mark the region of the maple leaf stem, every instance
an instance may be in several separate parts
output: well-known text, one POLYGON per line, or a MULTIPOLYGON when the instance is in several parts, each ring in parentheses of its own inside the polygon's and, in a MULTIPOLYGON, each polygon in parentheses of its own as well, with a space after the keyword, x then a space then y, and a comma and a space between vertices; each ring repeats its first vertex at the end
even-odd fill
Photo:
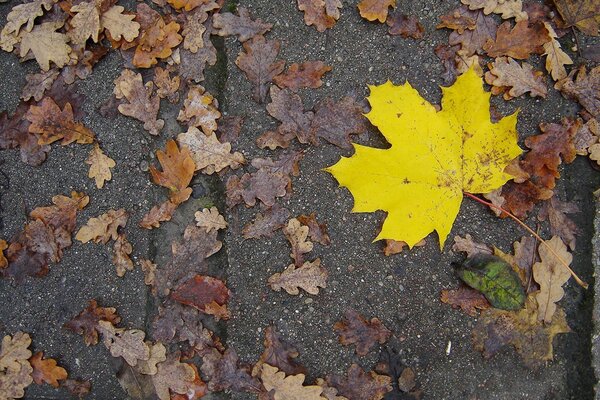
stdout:
POLYGON ((586 289, 590 286, 578 277, 577 275, 568 265, 546 242, 543 238, 542 238, 534 231, 517 217, 505 209, 490 202, 484 200, 472 194, 467 192, 463 192, 464 195, 482 204, 486 205, 491 208, 499 210, 507 215, 516 222, 520 225, 538 240, 543 245, 550 251, 563 267, 567 269, 571 275, 579 285, 585 289, 586 289))

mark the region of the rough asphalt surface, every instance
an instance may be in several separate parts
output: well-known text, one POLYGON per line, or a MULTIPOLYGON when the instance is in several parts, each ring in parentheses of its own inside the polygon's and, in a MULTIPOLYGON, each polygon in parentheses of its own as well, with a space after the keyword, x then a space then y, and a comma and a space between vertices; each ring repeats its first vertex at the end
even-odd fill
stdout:
MULTIPOLYGON (((472 347, 470 335, 476 320, 438 301, 440 290, 458 285, 450 263, 461 258, 450 251, 451 238, 440 253, 436 237, 428 237, 426 246, 385 258, 381 243, 372 243, 385 214, 351 214, 352 196, 321 169, 350 154, 331 145, 307 148, 299 177, 293 179, 293 195, 279 202, 295 216, 316 212, 319 221, 327 224, 332 243, 328 248, 317 244, 311 255, 320 258, 329 272, 328 287, 317 296, 293 296, 267 288, 267 277, 289 265, 289 248, 281 231, 271 239, 241 241, 241 229, 260 210, 240 208, 225 215, 230 225, 217 261, 226 271, 228 285, 234 294, 224 342, 236 348, 241 359, 253 363, 262 352, 264 328, 274 321, 285 339, 298 346, 300 362, 308 368, 308 379, 332 373, 343 374, 353 361, 371 369, 378 357, 379 347, 365 357, 357 357, 353 348, 340 345, 332 326, 348 308, 354 308, 369 318, 376 316, 395 333, 388 346, 399 352, 404 363, 415 370, 426 399, 592 399, 595 380, 591 366, 591 348, 593 290, 583 291, 570 280, 563 301, 573 333, 555 339, 555 360, 537 370, 528 370, 511 348, 486 361, 472 347)), ((196 199, 181 207, 174 221, 150 232, 136 227, 142 215, 165 198, 165 191, 150 183, 147 165, 155 162, 152 153, 180 131, 174 112, 164 101, 160 112, 167 125, 159 138, 150 137, 138 122, 118 114, 114 119, 103 118, 96 109, 112 96, 113 82, 123 68, 120 55, 113 52, 98 64, 89 78, 78 83, 78 91, 86 95, 84 123, 96 133, 106 153, 116 160, 112 181, 99 191, 87 176, 86 160, 90 147, 53 145, 47 161, 39 167, 29 167, 20 161, 18 151, 3 151, 1 169, 8 179, 8 188, 2 189, 2 237, 8 239, 22 229, 32 208, 50 204, 52 195, 81 191, 91 196, 90 204, 78 217, 78 227, 94 216, 111 209, 126 208, 132 215, 125 230, 137 257, 148 257, 160 263, 197 209, 212 202, 225 212, 222 181, 215 177, 194 179, 196 199)), ((448 31, 434 29, 439 16, 458 6, 459 1, 401 0, 398 7, 401 12, 418 15, 427 32, 421 41, 389 36, 385 25, 370 23, 360 18, 354 1, 344 1, 341 18, 333 29, 321 34, 305 24, 294 0, 255 0, 241 2, 255 16, 275 25, 267 36, 281 41, 280 58, 292 62, 322 60, 334 69, 324 77, 324 87, 299 92, 307 110, 327 95, 336 99, 351 92, 361 99, 368 95, 367 84, 380 84, 389 79, 398 84, 408 80, 428 101, 439 104, 442 66, 433 51, 438 44, 447 43, 448 31)), ((56 358, 72 377, 91 380, 93 389, 87 399, 127 399, 117 381, 108 351, 102 345, 86 347, 81 338, 61 327, 94 297, 102 305, 117 307, 126 327, 148 330, 156 312, 139 268, 118 279, 107 246, 74 242, 58 265, 52 265, 48 275, 16 287, 6 280, 0 281, 0 335, 23 331, 31 333, 34 351, 43 350, 46 356, 56 358)), ((237 40, 214 38, 220 50, 220 64, 207 71, 206 88, 218 98, 222 113, 246 118, 240 140, 233 146, 248 158, 282 154, 260 149, 254 144, 257 136, 277 125, 263 107, 252 100, 252 87, 234 63, 241 47, 237 40)), ((600 185, 600 176, 584 158, 564 167, 556 189, 560 199, 577 202, 582 211, 574 217, 581 230, 574 256, 574 269, 585 280, 592 282, 593 191, 600 185)), ((523 233, 512 221, 497 219, 480 204, 465 200, 449 238, 467 233, 508 253, 523 233)), ((545 101, 524 97, 507 102, 495 97, 493 103, 504 116, 520 108, 518 129, 521 139, 538 132, 539 122, 558 122, 561 116, 576 114, 577 105, 562 98, 559 93, 551 89, 545 101)), ((1 53, 0 58, 0 110, 14 110, 27 74, 39 68, 32 61, 21 64, 13 54, 1 53)), ((25 391, 28 399, 67 399, 67 392, 33 384, 25 391)), ((356 139, 360 143, 384 147, 386 142, 373 127, 356 139)), ((0 20, 2 24, 15 1, 0 4, 0 20)), ((572 36, 566 35, 561 41, 566 49, 572 48, 572 36)), ((226 396, 237 399, 253 398, 247 394, 226 396)), ((539 58, 533 64, 541 69, 539 58)))

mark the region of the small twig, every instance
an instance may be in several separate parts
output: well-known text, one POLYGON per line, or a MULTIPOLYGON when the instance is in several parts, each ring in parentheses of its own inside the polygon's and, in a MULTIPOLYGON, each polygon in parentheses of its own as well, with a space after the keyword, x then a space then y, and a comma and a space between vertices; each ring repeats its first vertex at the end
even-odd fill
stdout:
POLYGON ((581 48, 577 34, 574 26, 571 27, 574 36, 577 48, 577 52, 579 57, 581 57, 581 48))
POLYGON ((467 192, 463 192, 464 195, 478 202, 501 211, 507 215, 515 221, 531 234, 537 239, 552 253, 562 266, 568 270, 571 275, 579 285, 586 289, 590 286, 585 282, 580 279, 577 275, 568 265, 546 242, 543 238, 542 238, 528 226, 518 218, 508 211, 503 208, 492 203, 484 200, 472 194, 467 192))

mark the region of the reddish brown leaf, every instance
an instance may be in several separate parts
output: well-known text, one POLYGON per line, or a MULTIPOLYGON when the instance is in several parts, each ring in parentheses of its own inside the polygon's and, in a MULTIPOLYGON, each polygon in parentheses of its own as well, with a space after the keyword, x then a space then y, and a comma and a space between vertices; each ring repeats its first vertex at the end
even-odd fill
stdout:
POLYGON ((167 201, 159 205, 152 207, 150 211, 146 214, 144 216, 140 222, 140 226, 144 228, 149 229, 159 227, 161 222, 170 221, 177 207, 178 206, 170 201, 167 201))
MULTIPOLYGON (((403 241, 398 241, 387 239, 385 241, 385 246, 383 250, 385 256, 389 256, 401 253, 407 245, 407 243, 403 241)), ((421 247, 426 244, 425 240, 421 240, 413 246, 417 247, 421 247)))
POLYGON ((282 339, 275 326, 269 325, 265 330, 264 350, 256 364, 253 366, 252 373, 253 376, 259 376, 263 364, 268 364, 275 367, 289 375, 306 374, 306 368, 301 365, 295 360, 299 354, 296 348, 282 339))
POLYGON ((305 24, 309 26, 313 25, 320 32, 322 32, 333 27, 340 16, 339 9, 342 8, 342 4, 340 0, 297 0, 298 5, 298 9, 304 12, 304 18, 305 24))
POLYGON ((186 394, 182 394, 174 393, 171 394, 171 400, 197 400, 201 398, 208 393, 207 385, 201 378, 198 371, 196 365, 192 364, 188 364, 194 370, 195 376, 195 380, 187 385, 188 390, 186 394))
POLYGON ((555 86, 560 91, 566 96, 577 100, 591 115, 595 116, 600 115, 600 66, 593 68, 587 73, 585 65, 581 65, 579 69, 575 69, 570 72, 568 77, 558 82, 555 86))
MULTIPOLYGON (((316 215, 314 212, 309 215, 301 215, 297 217, 298 221, 302 224, 308 226, 309 230, 309 237, 313 242, 317 242, 323 245, 330 245, 330 238, 327 232, 327 228, 325 224, 320 224, 316 219, 316 215)), ((291 374, 286 372, 287 376, 291 374)), ((277 366, 272 364, 270 365, 277 366)))
POLYGON ((531 53, 540 54, 544 52, 543 45, 550 40, 549 33, 541 21, 530 26, 528 20, 517 22, 511 30, 511 23, 506 21, 497 29, 495 41, 489 41, 484 47, 484 49, 490 57, 508 56, 517 59, 528 59, 531 53))
POLYGON ((88 345, 94 345, 98 343, 98 335, 99 331, 97 329, 99 320, 106 321, 116 325, 122 320, 116 313, 116 309, 111 307, 99 307, 96 300, 90 300, 88 307, 64 325, 64 327, 78 334, 83 335, 85 344, 88 345))
POLYGON ((366 129, 366 120, 364 116, 365 109, 362 105, 358 103, 354 97, 350 96, 345 96, 337 102, 329 98, 325 98, 315 106, 314 118, 311 123, 311 135, 314 141, 317 142, 322 139, 341 148, 348 149, 352 147, 351 142, 350 135, 363 133, 366 129))
POLYGON ((40 101, 45 93, 52 85, 60 73, 57 69, 51 69, 46 72, 41 72, 33 74, 26 74, 26 84, 22 90, 21 99, 26 101, 32 98, 36 101, 40 101))
POLYGON ((276 198, 285 196, 289 178, 288 179, 280 172, 273 173, 265 169, 261 168, 256 172, 250 174, 246 173, 240 178, 237 176, 231 176, 228 180, 226 184, 227 203, 230 208, 245 201, 247 206, 251 207, 255 205, 257 200, 259 200, 268 207, 274 206, 276 198))
POLYGON ((207 313, 207 306, 213 301, 222 306, 226 304, 230 296, 230 292, 223 281, 209 276, 198 275, 180 285, 175 291, 171 293, 171 297, 175 300, 183 304, 191 306, 202 312, 207 313))
POLYGON ((57 362, 53 359, 43 358, 43 352, 37 352, 28 360, 33 368, 32 378, 37 385, 40 385, 46 383, 56 388, 59 388, 59 380, 65 380, 67 377, 67 371, 63 368, 57 365, 57 362))
POLYGON ((458 34, 463 34, 465 30, 474 30, 476 27, 476 21, 473 16, 461 11, 462 9, 455 9, 450 13, 439 17, 441 22, 436 26, 436 29, 446 28, 456 30, 458 34))
POLYGON ((284 134, 293 134, 297 138, 299 142, 305 144, 310 142, 312 138, 311 125, 313 119, 314 113, 310 111, 305 112, 302 100, 297 94, 293 94, 290 90, 277 88, 276 86, 272 86, 270 90, 271 103, 266 106, 267 110, 271 116, 282 122, 277 132, 284 134))
POLYGON ((171 71, 167 68, 156 67, 154 70, 154 78, 153 82, 157 88, 156 94, 157 94, 159 98, 167 98, 172 104, 177 104, 179 100, 179 93, 178 91, 180 87, 181 79, 180 77, 176 75, 171 78, 170 73, 171 71))
POLYGON ((520 241, 513 243, 514 251, 513 261, 523 271, 518 273, 524 277, 523 281, 527 282, 527 293, 533 292, 539 289, 539 287, 532 278, 532 267, 539 258, 537 254, 537 242, 536 238, 529 236, 523 236, 520 241))
POLYGON ((529 92, 532 97, 539 96, 545 98, 547 94, 547 88, 543 72, 534 70, 530 64, 525 63, 521 64, 509 57, 499 57, 492 63, 488 63, 489 71, 485 73, 485 77, 486 83, 493 85, 491 92, 495 95, 503 93, 504 100, 509 100, 515 97, 519 97, 525 93, 529 92))
MULTIPOLYGON (((145 26, 141 22, 142 30, 137 40, 138 44, 136 48, 133 60, 133 66, 140 68, 148 68, 157 63, 159 59, 165 59, 171 56, 174 47, 180 44, 183 38, 179 35, 180 25, 173 21, 167 24, 160 14, 151 24, 145 26)), ((150 7, 145 4, 138 4, 138 13, 145 7, 150 7)))
POLYGON ((391 35, 400 35, 405 38, 421 39, 425 30, 415 15, 406 15, 398 13, 394 13, 387 19, 386 23, 389 27, 388 32, 391 35))
POLYGON ((378 318, 373 318, 369 321, 354 310, 350 309, 345 312, 343 319, 334 324, 334 329, 339 335, 339 340, 341 344, 346 345, 356 344, 356 353, 360 356, 365 356, 376 343, 383 344, 388 340, 392 332, 385 327, 378 318))
POLYGON ((308 61, 300 64, 295 63, 290 66, 287 71, 273 78, 274 83, 281 88, 287 88, 296 93, 300 88, 319 88, 323 83, 321 79, 325 73, 333 69, 329 66, 325 65, 322 61, 308 61))
POLYGON ((207 65, 215 65, 217 61, 217 51, 210 39, 212 28, 211 21, 209 20, 205 24, 206 26, 206 30, 203 35, 203 40, 204 46, 194 53, 186 49, 179 49, 180 64, 179 65, 179 73, 181 77, 188 81, 200 82, 200 81, 204 80, 204 71, 207 65))
POLYGON ((489 308, 490 305, 485 296, 478 291, 465 286, 462 286, 457 289, 447 290, 445 289, 441 291, 440 300, 444 303, 451 305, 454 309, 460 309, 467 314, 474 317, 478 316, 478 310, 483 310, 489 308))
POLYGON ((237 35, 239 41, 244 42, 257 35, 263 35, 272 28, 272 24, 263 22, 261 19, 252 20, 249 11, 244 7, 238 7, 237 10, 239 17, 231 13, 221 13, 213 15, 213 26, 216 30, 216 34, 223 36, 237 35))
POLYGON ((389 376, 376 374, 373 370, 367 373, 357 364, 352 364, 349 369, 346 377, 335 375, 330 375, 326 378, 328 385, 332 386, 338 389, 339 394, 353 400, 378 400, 383 399, 386 393, 392 390, 391 379, 389 376))
POLYGON ((32 123, 29 127, 29 132, 39 134, 38 142, 40 145, 53 143, 55 141, 62 140, 61 144, 66 145, 75 142, 82 144, 92 143, 94 139, 94 133, 87 128, 83 124, 74 121, 73 109, 70 103, 66 103, 63 110, 49 97, 45 97, 39 106, 32 105, 25 116, 26 119, 32 123))
POLYGON ((125 209, 121 209, 117 210, 110 210, 107 212, 96 217, 90 218, 86 224, 80 228, 76 235, 76 239, 84 243, 86 243, 93 240, 96 244, 100 242, 105 244, 110 240, 117 240, 119 234, 118 229, 126 225, 128 218, 128 214, 125 209))
POLYGON ((471 30, 455 31, 450 34, 449 39, 449 43, 451 46, 460 44, 463 53, 466 58, 476 53, 481 53, 484 46, 489 40, 494 40, 496 36, 497 24, 493 16, 485 15, 481 10, 475 11, 468 10, 464 5, 455 11, 461 16, 475 20, 475 28, 471 30))
POLYGON ((149 166, 153 182, 170 190, 170 201, 177 205, 187 200, 192 193, 192 189, 188 187, 195 170, 195 164, 190 152, 186 147, 179 149, 176 142, 171 139, 166 144, 165 151, 158 150, 156 153, 157 158, 162 168, 162 172, 153 166, 149 166))
POLYGON ((238 357, 234 349, 229 348, 223 353, 213 348, 201 353, 202 359, 201 371, 209 378, 208 385, 209 390, 215 392, 229 389, 238 392, 242 392, 259 393, 263 391, 260 382, 250 374, 250 366, 240 362, 238 357))
POLYGON ((216 133, 219 141, 223 143, 228 142, 232 144, 237 141, 241 133, 243 124, 244 118, 240 116, 233 116, 229 115, 221 118, 220 122, 218 125, 216 133))
POLYGON ((148 83, 144 85, 141 74, 125 69, 121 74, 114 82, 115 84, 114 93, 117 99, 126 99, 128 103, 119 104, 118 109, 121 114, 134 118, 140 121, 144 122, 144 127, 151 135, 158 135, 164 124, 163 119, 157 119, 160 103, 160 98, 152 93, 153 89, 152 83, 148 83))
POLYGON ((442 74, 442 78, 445 85, 449 85, 454 82, 458 74, 456 62, 456 58, 458 50, 460 49, 460 45, 455 45, 453 46, 441 44, 436 47, 434 51, 437 57, 441 60, 444 67, 444 73, 442 74))
POLYGON ((242 232, 244 239, 258 239, 262 237, 272 237, 277 230, 285 226, 286 223, 289 218, 290 214, 288 210, 275 204, 275 205, 262 214, 258 213, 252 222, 243 227, 242 232))
POLYGON ((576 203, 572 202, 563 202, 556 198, 558 196, 553 196, 549 201, 545 202, 537 218, 542 221, 549 220, 552 236, 558 236, 568 245, 571 250, 575 250, 576 239, 576 235, 580 233, 580 230, 573 220, 569 218, 566 214, 578 213, 580 210, 576 203))
POLYGON ((553 193, 550 189, 537 186, 529 180, 522 183, 515 183, 510 181, 502 187, 502 196, 505 200, 505 208, 519 218, 524 218, 533 208, 535 204, 542 200, 546 200, 552 197, 553 193))
POLYGON ((38 145, 38 135, 29 133, 28 128, 30 124, 24 117, 30 107, 27 103, 21 102, 13 115, 9 117, 9 115, 6 111, 0 112, 0 149, 7 149, 19 147, 22 161, 30 165, 39 165, 45 161, 47 154, 50 150, 50 145, 38 145))
POLYGON ((244 51, 240 53, 236 61, 236 65, 244 72, 246 76, 254 85, 253 97, 255 101, 262 103, 265 101, 267 93, 267 85, 275 76, 280 74, 284 70, 285 61, 281 60, 277 61, 276 60, 280 47, 280 43, 276 40, 270 41, 266 40, 262 35, 258 35, 243 44, 244 51))
POLYGON ((370 21, 374 21, 377 20, 381 23, 385 22, 388 14, 389 7, 396 7, 396 0, 361 0, 357 6, 362 17, 370 21))
POLYGON ((65 388, 74 396, 81 398, 85 397, 90 392, 91 388, 91 382, 87 381, 72 379, 68 379, 63 382, 61 386, 65 388))

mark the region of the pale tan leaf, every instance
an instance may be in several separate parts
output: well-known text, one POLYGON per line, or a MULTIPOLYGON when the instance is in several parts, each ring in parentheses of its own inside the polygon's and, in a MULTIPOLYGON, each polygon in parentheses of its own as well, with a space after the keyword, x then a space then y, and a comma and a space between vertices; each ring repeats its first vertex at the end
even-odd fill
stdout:
POLYGON ((100 22, 102 28, 108 30, 112 39, 117 40, 121 40, 122 37, 126 42, 131 42, 139 36, 140 24, 134 21, 135 15, 123 14, 124 7, 118 5, 114 5, 102 14, 100 22))
POLYGON ((186 146, 190 151, 195 164, 195 170, 199 170, 208 175, 218 172, 227 167, 234 169, 238 168, 246 161, 240 152, 231 153, 231 144, 219 142, 214 131, 208 136, 196 128, 192 126, 184 133, 179 134, 177 138, 178 143, 182 146, 186 146))
POLYGON ((544 22, 544 24, 549 33, 550 39, 548 42, 543 45, 544 51, 543 55, 547 56, 545 64, 546 70, 552 75, 553 80, 557 81, 566 78, 567 74, 564 65, 574 64, 572 60, 561 48, 560 43, 556 40, 557 36, 553 28, 548 22, 544 22))
POLYGON ((128 215, 124 208, 118 210, 111 210, 97 217, 92 218, 83 226, 80 229, 76 235, 76 239, 84 243, 86 243, 92 240, 97 243, 99 242, 106 243, 111 239, 116 240, 118 236, 118 227, 124 227, 128 219, 128 215))
POLYGON ((57 21, 55 22, 48 22, 38 25, 30 32, 25 32, 22 37, 20 51, 20 57, 24 57, 31 51, 43 71, 49 71, 51 61, 58 67, 61 68, 70 62, 71 47, 67 44, 69 37, 63 33, 55 32, 63 26, 63 22, 57 21))
POLYGON ((152 376, 152 381, 155 387, 156 393, 160 400, 171 400, 170 391, 181 394, 186 394, 193 383, 196 375, 194 370, 189 364, 180 362, 178 352, 169 356, 167 360, 158 364, 158 370, 156 374, 152 376))
POLYGON ((70 22, 71 29, 68 31, 68 35, 72 43, 78 45, 84 45, 88 38, 92 38, 94 43, 98 43, 98 35, 101 29, 100 20, 100 14, 95 1, 91 0, 92 1, 78 3, 77 5, 71 7, 70 11, 76 13, 73 17, 70 22))
POLYGON ((484 14, 487 15, 491 13, 499 14, 504 19, 515 18, 516 22, 529 19, 527 13, 522 10, 522 0, 461 0, 462 3, 468 6, 470 10, 483 9, 484 14))
POLYGON ((313 243, 307 239, 309 232, 309 227, 301 224, 298 219, 293 218, 288 221, 288 225, 282 229, 292 248, 292 252, 290 255, 294 261, 296 266, 299 266, 303 264, 303 254, 310 252, 313 248, 313 243))
POLYGON ((217 130, 217 124, 216 120, 220 118, 221 114, 218 110, 218 105, 213 96, 209 93, 200 85, 195 85, 190 87, 184 104, 184 108, 180 111, 177 120, 187 123, 189 127, 197 127, 202 129, 204 133, 208 135, 217 130))
POLYGON ((103 188, 105 181, 111 180, 112 175, 110 169, 116 166, 115 161, 109 157, 105 155, 99 145, 95 144, 86 161, 86 164, 90 165, 88 177, 94 179, 96 184, 97 188, 103 188))
POLYGON ((267 364, 263 364, 261 374, 261 379, 264 386, 267 391, 273 391, 273 400, 324 400, 325 398, 320 396, 323 390, 320 386, 313 385, 311 386, 303 386, 305 375, 301 374, 286 376, 284 372, 278 370, 278 369, 267 364))
POLYGON ((148 346, 144 341, 145 334, 143 331, 136 329, 127 330, 123 328, 116 328, 109 321, 99 320, 97 329, 103 336, 103 342, 113 357, 122 357, 130 366, 136 366, 139 360, 149 360, 150 356, 150 350, 148 346))
POLYGON ((124 234, 119 234, 113 245, 113 250, 114 254, 112 259, 113 263, 116 267, 117 276, 122 277, 125 275, 126 271, 131 271, 134 267, 133 262, 129 256, 132 252, 133 249, 131 243, 128 242, 124 234))
POLYGON ((294 264, 290 264, 283 272, 273 274, 268 280, 270 287, 277 292, 283 289, 289 294, 298 296, 300 288, 311 294, 316 295, 319 293, 319 287, 325 288, 328 275, 327 270, 320 265, 320 259, 318 258, 312 262, 305 262, 301 267, 296 268, 294 264))
POLYGON ((146 342, 149 348, 149 356, 148 360, 139 360, 136 366, 136 370, 140 373, 146 375, 154 375, 158 372, 157 364, 162 362, 166 360, 166 349, 164 345, 159 342, 152 344, 150 342, 146 342))
POLYGON ((219 212, 217 208, 213 206, 209 209, 205 208, 201 211, 197 211, 195 214, 196 225, 200 227, 205 228, 207 233, 214 229, 215 230, 225 229, 227 227, 227 223, 224 218, 219 212))
POLYGON ((545 98, 547 94, 547 87, 544 80, 542 72, 534 70, 532 66, 527 63, 520 64, 516 61, 509 57, 498 57, 493 63, 489 64, 490 71, 485 74, 485 79, 488 84, 493 85, 492 94, 499 94, 504 92, 504 99, 507 100, 517 97, 529 92, 532 97, 539 96, 545 98))

